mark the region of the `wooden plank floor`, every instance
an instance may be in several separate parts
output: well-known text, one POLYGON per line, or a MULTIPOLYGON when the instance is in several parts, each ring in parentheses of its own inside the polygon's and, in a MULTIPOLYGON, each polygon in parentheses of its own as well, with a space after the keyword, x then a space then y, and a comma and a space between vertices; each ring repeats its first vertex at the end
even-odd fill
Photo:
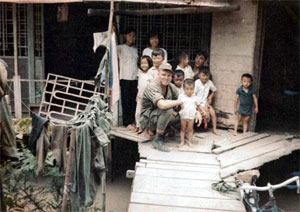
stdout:
MULTIPOLYGON (((233 136, 231 132, 224 130, 220 130, 221 136, 217 136, 209 132, 195 133, 193 140, 193 147, 186 146, 178 148, 180 142, 179 135, 174 138, 170 138, 166 137, 166 146, 172 148, 171 152, 161 152, 152 148, 152 143, 145 140, 140 139, 138 144, 140 157, 140 161, 136 163, 135 176, 133 181, 131 198, 128 212, 196 212, 245 211, 243 204, 239 201, 225 196, 218 192, 211 189, 211 184, 222 179, 229 183, 230 185, 234 185, 234 175, 239 172, 258 168, 265 163, 275 160, 294 151, 300 149, 300 139, 294 139, 290 141, 285 140, 285 135, 271 135, 264 133, 261 134, 250 132, 233 136)), ((131 135, 128 131, 126 136, 135 137, 136 141, 136 135, 131 135)))
MULTIPOLYGON (((245 211, 243 204, 239 201, 225 196, 216 191, 211 189, 211 184, 220 181, 220 165, 216 155, 212 153, 213 144, 217 136, 210 133, 201 134, 199 133, 194 135, 193 143, 193 147, 186 146, 179 148, 178 145, 180 141, 178 137, 174 138, 166 138, 166 145, 172 148, 172 152, 161 152, 152 148, 152 142, 137 143, 139 147, 140 161, 136 164, 135 175, 132 187, 131 199, 128 212, 180 212, 185 211, 189 212, 234 211, 245 211)), ((228 132, 224 131, 224 134, 228 132)))

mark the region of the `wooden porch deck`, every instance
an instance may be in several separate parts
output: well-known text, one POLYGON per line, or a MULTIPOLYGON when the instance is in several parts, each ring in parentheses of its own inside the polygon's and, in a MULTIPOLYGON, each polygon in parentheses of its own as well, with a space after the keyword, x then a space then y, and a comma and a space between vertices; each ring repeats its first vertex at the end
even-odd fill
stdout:
POLYGON ((223 135, 217 136, 209 132, 199 133, 195 133, 193 141, 194 147, 185 146, 178 149, 179 140, 179 136, 172 138, 166 138, 166 145, 172 148, 172 151, 167 153, 158 151, 152 148, 151 142, 147 142, 145 137, 136 135, 123 128, 113 129, 112 135, 118 136, 138 142, 139 147, 140 161, 136 163, 135 176, 133 181, 129 212, 180 212, 184 211, 191 212, 228 211, 245 211, 243 204, 239 201, 225 196, 216 191, 211 189, 211 184, 223 179, 230 184, 233 184, 233 177, 229 177, 234 175, 240 171, 249 170, 259 167, 265 163, 279 158, 290 153, 295 150, 300 149, 300 139, 295 139, 289 141, 285 140, 285 135, 271 135, 263 133, 259 134, 251 132, 234 136, 229 132, 224 130, 219 132, 223 135))

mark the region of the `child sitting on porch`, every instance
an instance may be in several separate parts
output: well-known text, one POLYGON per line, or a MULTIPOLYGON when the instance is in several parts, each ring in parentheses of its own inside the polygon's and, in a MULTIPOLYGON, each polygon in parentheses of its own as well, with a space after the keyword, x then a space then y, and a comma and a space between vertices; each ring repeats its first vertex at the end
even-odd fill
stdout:
POLYGON ((181 141, 179 145, 179 148, 183 146, 185 142, 185 137, 186 131, 188 134, 188 146, 192 147, 192 141, 194 129, 194 122, 199 123, 198 125, 200 126, 201 115, 199 111, 197 111, 198 105, 199 107, 199 103, 198 99, 194 93, 195 83, 193 79, 185 79, 183 84, 184 94, 180 94, 178 100, 184 102, 182 103, 180 113, 179 111, 181 122, 181 141))
POLYGON ((201 115, 207 119, 208 121, 211 116, 213 128, 213 133, 217 135, 220 135, 217 130, 216 127, 216 116, 215 111, 212 106, 212 101, 214 96, 217 89, 211 80, 209 80, 210 76, 210 72, 209 68, 201 68, 199 72, 199 79, 195 81, 195 93, 197 97, 198 97, 200 102, 200 106, 202 110, 202 114, 201 115), (211 92, 211 93, 208 92, 212 91, 211 92))
POLYGON ((151 56, 152 54, 152 59, 153 65, 149 71, 152 76, 153 80, 154 79, 157 77, 159 68, 162 63, 163 63, 165 55, 163 50, 159 48, 160 49, 157 49, 153 50, 151 56))
POLYGON ((138 81, 138 93, 136 99, 137 104, 135 117, 136 121, 136 130, 137 134, 141 134, 143 131, 141 128, 140 123, 141 105, 143 93, 145 89, 152 80, 153 79, 150 73, 149 74, 149 70, 152 66, 152 61, 150 57, 145 55, 141 57, 139 62, 138 81))
POLYGON ((258 111, 258 101, 254 90, 252 86, 253 79, 251 74, 243 74, 241 78, 241 87, 237 89, 236 94, 236 98, 235 102, 234 111, 237 116, 237 119, 234 128, 234 135, 237 135, 238 126, 241 120, 242 122, 243 120, 243 133, 246 133, 248 128, 248 124, 251 117, 253 106, 253 102, 255 106, 255 112, 257 115, 258 111))
POLYGON ((178 61, 179 63, 176 69, 180 69, 184 72, 185 76, 185 80, 187 78, 192 78, 194 77, 194 73, 190 65, 189 64, 189 58, 187 53, 183 52, 181 52, 178 57, 178 61))

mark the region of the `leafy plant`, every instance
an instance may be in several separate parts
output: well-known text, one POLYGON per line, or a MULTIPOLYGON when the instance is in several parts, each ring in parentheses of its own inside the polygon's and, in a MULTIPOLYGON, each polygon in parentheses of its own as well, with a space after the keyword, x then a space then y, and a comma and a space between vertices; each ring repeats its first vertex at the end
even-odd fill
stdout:
MULTIPOLYGON (((56 211, 60 209, 62 204, 63 175, 59 173, 58 168, 50 165, 46 161, 46 165, 45 169, 46 173, 44 177, 45 179, 51 182, 44 185, 35 182, 36 177, 35 174, 35 170, 37 163, 35 158, 28 149, 23 149, 20 158, 20 162, 7 162, 1 169, 1 174, 3 178, 4 201, 7 207, 8 211, 22 211, 26 210, 35 211, 56 211)), ((49 161, 49 157, 54 157, 50 153, 48 159, 49 161)))

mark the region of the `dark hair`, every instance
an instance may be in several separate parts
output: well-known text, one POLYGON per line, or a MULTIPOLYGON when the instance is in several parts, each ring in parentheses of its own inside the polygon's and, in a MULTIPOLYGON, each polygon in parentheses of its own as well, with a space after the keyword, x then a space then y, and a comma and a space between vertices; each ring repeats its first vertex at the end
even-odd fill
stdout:
POLYGON ((251 79, 252 82, 253 80, 253 78, 251 74, 247 73, 246 73, 242 75, 241 78, 242 80, 243 77, 251 79))
POLYGON ((199 49, 196 53, 195 59, 197 56, 204 56, 205 60, 209 59, 208 58, 208 56, 207 52, 200 50, 199 49))
POLYGON ((131 27, 129 27, 125 29, 124 34, 125 35, 126 35, 132 32, 136 33, 136 32, 135 28, 131 27))
POLYGON ((151 44, 150 43, 150 39, 157 36, 160 43, 161 38, 160 40, 161 37, 159 33, 155 31, 152 31, 148 34, 147 39, 149 43, 150 46, 151 44))
POLYGON ((161 55, 164 59, 165 55, 165 54, 163 50, 159 48, 154 50, 153 49, 151 56, 156 56, 161 55))
POLYGON ((174 71, 173 78, 176 76, 179 77, 183 76, 184 78, 184 73, 181 69, 177 69, 174 71))
POLYGON ((186 86, 195 86, 195 83, 193 79, 192 78, 188 78, 184 80, 183 85, 184 89, 186 86))
POLYGON ((152 60, 149 56, 145 55, 139 58, 141 59, 138 61, 138 66, 142 71, 141 66, 141 61, 144 59, 146 59, 148 63, 149 67, 149 70, 153 65, 153 64, 152 60))
POLYGON ((199 74, 202 73, 206 75, 211 74, 209 68, 207 67, 203 67, 199 70, 199 74))
POLYGON ((181 60, 187 58, 188 56, 188 54, 187 53, 182 51, 182 52, 179 53, 177 57, 178 62, 179 64, 181 60))

